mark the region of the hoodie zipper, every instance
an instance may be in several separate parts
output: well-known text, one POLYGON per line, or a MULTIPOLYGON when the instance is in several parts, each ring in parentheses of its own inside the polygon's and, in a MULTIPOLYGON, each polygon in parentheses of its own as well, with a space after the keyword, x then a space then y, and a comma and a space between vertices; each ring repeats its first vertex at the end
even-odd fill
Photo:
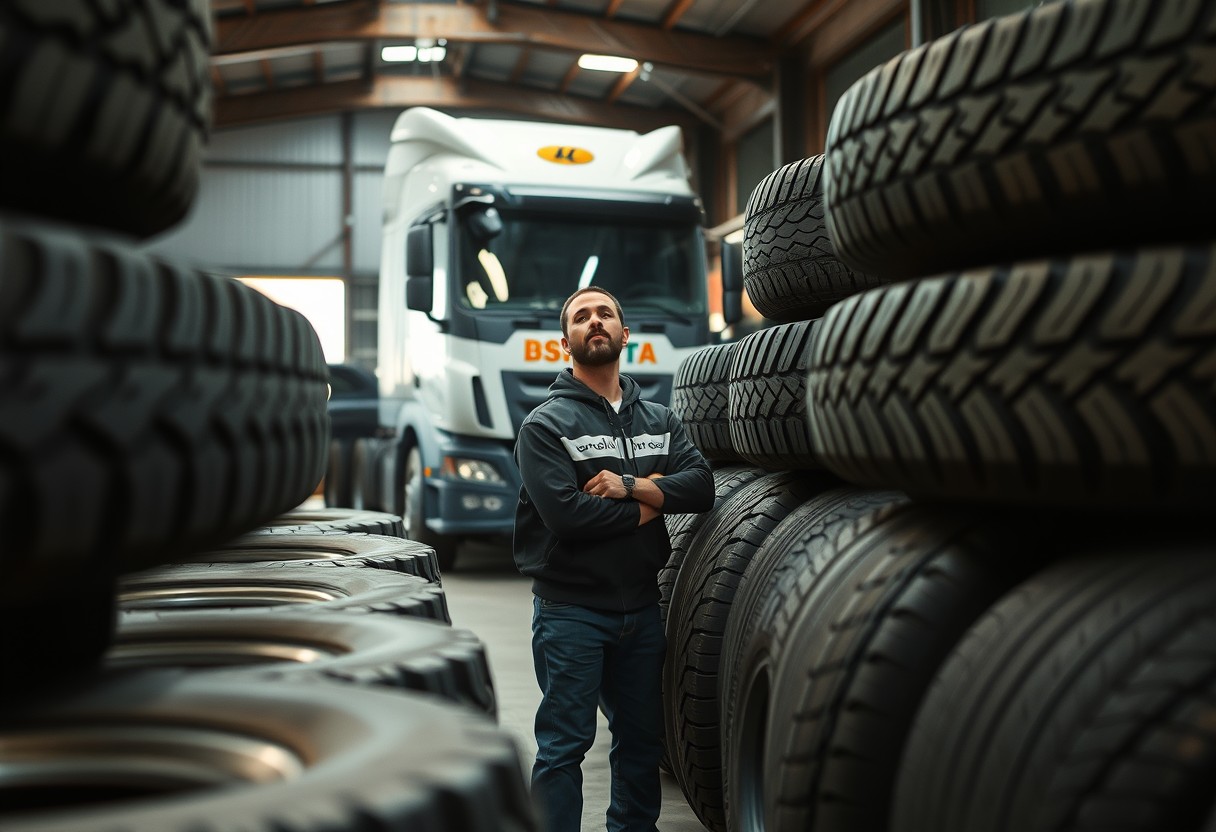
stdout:
MULTIPOLYGON (((623 424, 616 417, 620 414, 613 409, 607 399, 601 396, 600 400, 611 429, 619 436, 622 442, 622 469, 621 473, 625 473, 624 468, 627 461, 632 463, 633 473, 636 477, 638 471, 636 461, 632 451, 632 445, 630 438, 626 436, 623 424)), ((624 609, 626 600, 624 594, 625 572, 623 560, 618 559, 618 596, 620 608, 624 609)))

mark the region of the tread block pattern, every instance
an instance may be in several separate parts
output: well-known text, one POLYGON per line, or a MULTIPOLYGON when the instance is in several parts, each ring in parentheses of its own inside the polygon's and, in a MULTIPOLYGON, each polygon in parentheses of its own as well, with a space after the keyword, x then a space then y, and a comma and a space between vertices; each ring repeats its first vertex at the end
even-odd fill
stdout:
POLYGON ((1211 234, 1210 209, 1216 176, 1216 6, 1202 0, 1078 0, 1043 4, 1027 12, 967 27, 880 65, 847 91, 834 110, 827 141, 826 181, 827 225, 842 260, 887 277, 911 277, 994 262, 1119 246, 1132 239, 1139 244, 1178 243, 1207 239, 1211 234))
POLYGON ((146 236, 169 227, 185 215, 197 191, 202 150, 209 132, 211 97, 210 64, 211 12, 208 0, 15 0, 0 5, 0 47, 5 55, 0 70, 0 176, 0 205, 146 236))
POLYGON ((680 363, 674 379, 671 401, 671 410, 684 424, 690 440, 708 460, 720 462, 742 461, 731 442, 729 423, 729 385, 731 364, 739 342, 704 347, 680 363))
POLYGON ((1216 314, 1216 247, 1151 249, 1130 253, 1102 253, 1065 260, 1031 262, 897 285, 851 297, 829 311, 815 340, 807 387, 809 427, 814 452, 824 465, 846 479, 925 496, 1051 504, 1169 508, 1206 505, 1216 483, 1216 314))
POLYGON ((770 470, 808 469, 822 467, 811 448, 806 409, 806 381, 811 355, 812 335, 819 322, 805 321, 771 327, 752 334, 739 342, 730 373, 729 394, 729 428, 732 443, 738 455, 747 461, 770 470))
POLYGON ((405 538, 405 533, 402 518, 392 514, 355 509, 326 507, 322 509, 296 509, 280 515, 253 533, 260 534, 313 534, 329 532, 351 532, 405 538))
POLYGON ((1068 829, 1077 832, 1201 829, 1213 806, 1211 785, 1216 766, 1216 735, 1211 716, 1216 708, 1216 567, 1208 543, 1163 546, 1155 533, 1124 538, 1120 551, 1065 560, 1025 582, 981 619, 942 668, 919 713, 909 740, 891 817, 894 832, 929 829, 951 832, 970 830, 1068 829))
POLYGON ((188 560, 197 563, 241 563, 253 566, 275 564, 297 567, 369 567, 415 575, 437 584, 442 583, 434 549, 423 544, 395 537, 342 531, 324 531, 315 533, 303 532, 271 535, 257 532, 234 539, 223 546, 196 554, 188 560))
POLYGON ((85 559, 102 559, 115 574, 165 562, 244 533, 303 502, 323 474, 328 433, 326 367, 316 334, 302 317, 236 281, 178 268, 145 255, 124 241, 0 217, 0 380, 6 392, 0 400, 0 522, 6 537, 1 563, 7 567, 65 569, 85 559))
POLYGON ((823 199, 823 156, 815 156, 782 167, 761 181, 753 191, 746 206, 743 245, 744 282, 749 298, 761 314, 774 321, 787 322, 818 318, 834 303, 848 296, 885 282, 853 269, 838 260, 825 223, 823 199))

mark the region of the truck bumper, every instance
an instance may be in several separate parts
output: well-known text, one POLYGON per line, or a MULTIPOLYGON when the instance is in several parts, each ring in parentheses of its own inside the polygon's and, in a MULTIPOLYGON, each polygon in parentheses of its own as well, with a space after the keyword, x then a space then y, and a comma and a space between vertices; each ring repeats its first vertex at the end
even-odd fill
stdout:
POLYGON ((443 456, 482 460, 494 466, 505 481, 496 483, 460 479, 444 474, 440 469, 432 469, 432 475, 426 478, 426 501, 427 527, 439 534, 457 536, 480 535, 512 535, 515 512, 521 482, 511 448, 507 445, 493 441, 447 435, 441 438, 440 446, 443 456))

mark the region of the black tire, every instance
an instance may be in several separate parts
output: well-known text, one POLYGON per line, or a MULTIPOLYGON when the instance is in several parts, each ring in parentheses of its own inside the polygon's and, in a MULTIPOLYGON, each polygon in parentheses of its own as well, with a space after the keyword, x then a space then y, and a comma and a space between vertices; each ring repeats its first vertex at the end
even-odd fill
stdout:
POLYGON ((234 280, 207 275, 163 263, 118 240, 0 216, 0 370, 5 394, 0 398, 0 526, 5 534, 3 560, 7 582, 42 568, 54 575, 92 558, 119 573, 170 561, 252 529, 307 499, 323 473, 327 441, 326 368, 316 333, 303 317, 234 280))
POLYGON ((351 507, 353 503, 353 485, 351 471, 353 448, 353 440, 333 439, 330 444, 328 460, 324 480, 324 501, 327 508, 351 507))
POLYGON ((118 829, 139 832, 194 829, 291 830, 299 832, 346 829, 475 829, 487 832, 528 832, 538 828, 527 794, 515 742, 482 715, 416 695, 339 685, 265 680, 255 686, 239 678, 151 671, 118 676, 37 708, 3 712, 0 730, 7 769, 24 787, 5 789, 11 813, 4 817, 5 832, 99 832, 118 829))
POLYGON ((314 509, 296 508, 274 518, 254 533, 271 535, 284 534, 318 534, 328 532, 342 532, 370 534, 402 538, 406 538, 403 520, 398 516, 386 513, 345 508, 320 508, 314 509))
POLYGON ((483 644, 473 633, 430 621, 399 617, 333 613, 247 612, 231 611, 164 616, 153 613, 131 613, 124 615, 105 660, 107 669, 154 668, 188 668, 195 671, 238 672, 255 685, 266 679, 301 680, 320 677, 368 686, 381 686, 425 693, 496 716, 496 699, 483 644))
POLYGON ((174 225, 189 209, 198 188, 201 153, 209 132, 211 15, 208 0, 114 0, 105 4, 83 0, 11 0, 0 5, 0 109, 6 116, 0 124, 0 206, 148 236, 174 225))
POLYGON ((762 771, 741 771, 740 808, 762 804, 766 828, 814 828, 885 832, 900 757, 918 705, 939 667, 970 626, 1003 594, 1031 572, 1051 539, 1044 523, 1031 526, 1034 536, 1019 533, 1027 524, 1021 516, 986 516, 969 508, 921 505, 904 502, 853 521, 853 528, 840 532, 836 549, 803 555, 818 562, 812 573, 790 574, 794 581, 806 585, 774 664, 763 740, 740 731, 744 744, 734 749, 740 758, 763 759, 762 771))
POLYGON ((294 608, 318 612, 343 610, 413 616, 447 623, 451 621, 443 589, 437 584, 416 576, 370 568, 321 569, 272 564, 256 569, 250 567, 203 564, 186 564, 151 570, 124 577, 118 584, 118 604, 120 611, 152 611, 165 613, 244 608, 294 608))
POLYGON ((875 515, 878 509, 907 499, 895 492, 883 492, 841 487, 819 494, 789 512, 760 545, 736 591, 722 640, 719 685, 720 727, 727 828, 733 830, 765 829, 761 786, 767 770, 764 756, 774 676, 794 619, 824 564, 836 556, 842 544, 858 532, 857 519, 875 515))
POLYGON ((1208 506, 1216 483, 1216 401, 1209 355, 1216 344, 1216 318, 1210 311, 1216 249, 1159 249, 1016 265, 891 286, 850 298, 830 310, 817 335, 808 385, 810 431, 817 458, 845 479, 922 496, 1051 504, 1159 509, 1208 506))
POLYGON ((807 371, 810 364, 812 337, 819 322, 805 321, 766 328, 748 336, 739 343, 731 371, 729 387, 729 429, 732 443, 738 455, 747 461, 769 470, 813 469, 822 467, 812 450, 807 422, 807 371))
POLYGON ((458 538, 433 532, 425 525, 423 501, 425 485, 420 453, 417 447, 411 447, 407 453, 405 461, 402 516, 404 521, 404 537, 417 541, 434 549, 440 572, 452 570, 456 564, 458 538))
POLYGON ((730 373, 737 342, 704 347, 680 363, 674 378, 671 401, 671 409, 684 425, 689 438, 707 460, 718 462, 743 461, 732 445, 729 426, 729 389, 730 373))
POLYGON ((923 704, 907 745, 892 814, 892 832, 1053 829, 1070 832, 1199 831, 1212 811, 1216 775, 1216 617, 1216 564, 1207 534, 1202 543, 1173 551, 1147 536, 1142 549, 1119 556, 1076 558, 1059 564, 1027 581, 979 622, 946 663, 923 704))
POLYGON ((1210 212, 1216 179, 1209 148, 1216 142, 1216 73, 1211 72, 1210 53, 1216 41, 1216 5, 1198 0, 1163 3, 1152 0, 1079 0, 1045 3, 1029 11, 964 28, 877 67, 845 93, 834 110, 827 141, 827 225, 842 260, 879 275, 910 277, 1018 258, 1027 259, 1125 245, 1204 241, 1212 235, 1210 212))
POLYGON ((718 723, 718 686, 721 640, 736 589, 759 545, 786 514, 828 485, 826 476, 795 472, 782 472, 760 477, 740 487, 721 511, 716 511, 696 535, 677 578, 671 600, 663 691, 668 760, 691 808, 706 827, 714 832, 725 830, 725 816, 722 801, 722 769, 718 723))
POLYGON ((660 610, 665 627, 672 591, 689 546, 702 525, 717 511, 729 511, 723 506, 739 488, 764 474, 763 470, 755 467, 733 465, 713 469, 715 487, 715 504, 713 509, 703 513, 663 515, 671 547, 671 553, 665 566, 659 571, 657 580, 660 593, 660 610))
POLYGON ((433 550, 422 544, 397 537, 342 532, 315 534, 253 534, 240 537, 224 545, 192 556, 188 563, 245 564, 271 567, 369 567, 414 575, 435 583, 440 583, 440 575, 433 550))
POLYGON ((828 307, 846 297, 885 282, 863 272, 853 270, 838 259, 825 223, 822 184, 823 156, 815 156, 782 167, 761 181, 753 190, 746 206, 743 245, 744 281, 748 296, 758 311, 769 320, 785 323, 820 318, 828 307))

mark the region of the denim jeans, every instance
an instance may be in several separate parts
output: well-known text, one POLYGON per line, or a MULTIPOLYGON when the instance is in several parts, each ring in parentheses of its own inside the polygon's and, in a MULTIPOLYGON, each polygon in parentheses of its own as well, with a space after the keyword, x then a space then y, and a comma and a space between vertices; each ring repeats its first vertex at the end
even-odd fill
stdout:
POLYGON ((543 696, 534 721, 538 750, 532 774, 532 791, 547 832, 580 832, 583 805, 581 764, 595 737, 597 704, 604 711, 612 734, 609 758, 612 783, 607 819, 608 832, 654 832, 662 801, 659 767, 661 756, 662 713, 660 676, 665 652, 665 637, 657 604, 629 613, 606 612, 534 598, 533 651, 536 674, 543 696))

